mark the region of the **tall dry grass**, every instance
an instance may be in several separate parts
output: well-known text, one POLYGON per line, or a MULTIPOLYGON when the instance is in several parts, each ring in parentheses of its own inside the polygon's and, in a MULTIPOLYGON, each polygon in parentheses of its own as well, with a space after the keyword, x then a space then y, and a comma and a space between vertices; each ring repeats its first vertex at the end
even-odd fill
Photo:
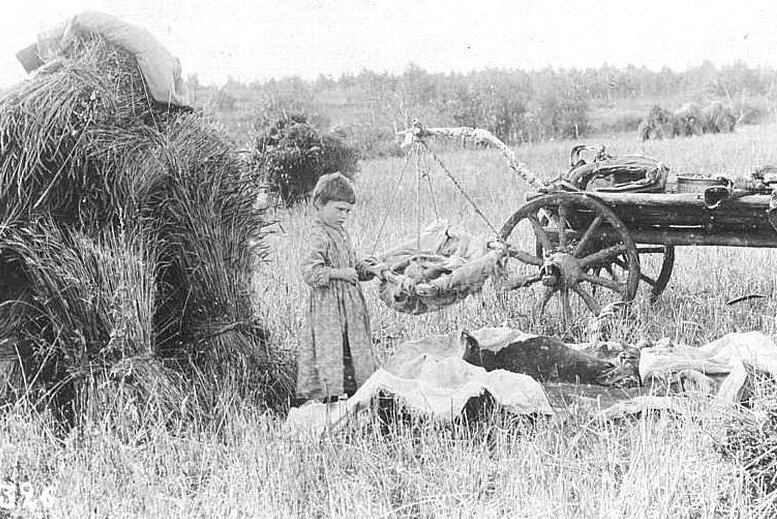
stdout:
MULTIPOLYGON (((598 518, 633 517, 772 517, 775 494, 752 484, 752 462, 729 438, 743 437, 777 400, 766 390, 757 394, 755 410, 722 411, 701 400, 690 400, 685 412, 675 415, 656 415, 615 423, 599 423, 585 406, 572 406, 555 419, 532 424, 494 415, 482 423, 444 427, 427 423, 398 424, 385 434, 367 418, 344 433, 316 440, 296 438, 284 432, 281 418, 248 408, 233 408, 222 420, 163 427, 147 422, 132 437, 109 421, 94 422, 65 436, 55 436, 47 418, 26 409, 9 410, 0 421, 0 479, 31 483, 37 493, 45 484, 57 486, 51 516, 76 517, 586 517, 598 518)), ((651 307, 644 296, 636 305, 634 321, 615 329, 616 340, 656 339, 666 336, 696 345, 732 330, 758 329, 775 334, 775 250, 691 248, 679 250, 675 275, 661 300, 651 307), (723 304, 729 297, 752 292, 767 294, 767 299, 730 307, 723 304)), ((294 350, 303 323, 306 289, 299 279, 297 260, 312 213, 309 206, 278 214, 280 230, 271 239, 270 263, 255 273, 254 290, 275 344, 294 350)), ((518 292, 503 298, 492 289, 433 315, 413 317, 384 311, 371 284, 367 289, 378 357, 385 358, 401 341, 433 333, 495 324, 507 319, 529 331, 546 331, 548 325, 529 318, 530 295, 518 292)), ((724 135, 641 144, 633 134, 607 142, 616 153, 643 152, 663 159, 678 174, 747 174, 754 167, 772 160, 777 128, 760 126, 724 135)), ((386 234, 376 241, 378 250, 416 232, 416 186, 408 181, 393 201, 389 189, 403 166, 398 158, 366 163, 357 181, 359 204, 348 227, 360 251, 370 253, 384 215, 389 211, 386 234)), ((487 215, 499 226, 522 202, 525 188, 491 151, 445 151, 443 156, 487 215)), ((450 220, 486 237, 490 232, 448 184, 432 173, 438 212, 450 220)), ((570 141, 518 148, 520 159, 546 178, 564 169, 570 141)), ((420 208, 421 223, 435 217, 433 205, 420 208)), ((28 514, 42 516, 41 508, 28 514)))

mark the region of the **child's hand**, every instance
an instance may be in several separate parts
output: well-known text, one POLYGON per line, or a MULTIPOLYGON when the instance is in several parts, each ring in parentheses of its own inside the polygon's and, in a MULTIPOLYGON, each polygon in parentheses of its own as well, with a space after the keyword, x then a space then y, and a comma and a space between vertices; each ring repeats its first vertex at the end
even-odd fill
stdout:
POLYGON ((369 270, 379 278, 382 279, 384 278, 384 273, 390 269, 385 263, 377 263, 374 265, 370 266, 369 270))
POLYGON ((352 268, 342 268, 340 269, 333 269, 330 274, 330 279, 339 279, 348 282, 352 284, 357 284, 359 280, 357 271, 352 268))

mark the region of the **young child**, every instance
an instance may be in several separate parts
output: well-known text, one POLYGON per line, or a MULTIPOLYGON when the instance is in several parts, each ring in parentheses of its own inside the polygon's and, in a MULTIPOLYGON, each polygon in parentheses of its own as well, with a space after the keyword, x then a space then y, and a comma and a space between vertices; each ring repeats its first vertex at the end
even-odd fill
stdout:
POLYGON ((307 244, 307 250, 302 259, 302 277, 312 290, 309 303, 307 328, 298 352, 297 402, 312 399, 328 400, 338 397, 344 393, 351 397, 375 370, 369 319, 365 300, 359 282, 371 279, 375 274, 368 269, 375 266, 373 262, 357 259, 349 236, 343 226, 356 200, 354 190, 349 180, 339 172, 320 177, 313 193, 313 202, 317 212, 307 244))

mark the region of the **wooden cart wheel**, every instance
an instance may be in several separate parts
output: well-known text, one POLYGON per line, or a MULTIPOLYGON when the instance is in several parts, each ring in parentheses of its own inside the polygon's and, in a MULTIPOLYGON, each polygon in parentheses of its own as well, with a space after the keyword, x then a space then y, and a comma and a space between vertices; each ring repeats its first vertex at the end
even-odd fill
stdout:
MULTIPOLYGON (((637 251, 640 257, 640 280, 650 287, 650 302, 654 304, 666 287, 672 274, 675 256, 675 249, 673 245, 637 245, 637 251), (660 266, 656 267, 655 263, 660 258, 660 266)), ((581 153, 593 149, 585 146, 575 146, 572 150, 570 157, 570 163, 574 165, 579 162, 581 153)), ((581 190, 587 190, 591 179, 574 181, 575 180, 567 178, 581 190)))
POLYGON ((626 227, 608 207, 584 193, 559 192, 540 196, 524 204, 504 225, 500 233, 500 238, 508 244, 511 258, 508 269, 507 288, 535 287, 539 289, 535 311, 537 315, 555 313, 550 308, 551 301, 555 301, 556 312, 567 329, 589 314, 598 315, 605 306, 611 303, 633 301, 640 278, 639 255, 626 227))

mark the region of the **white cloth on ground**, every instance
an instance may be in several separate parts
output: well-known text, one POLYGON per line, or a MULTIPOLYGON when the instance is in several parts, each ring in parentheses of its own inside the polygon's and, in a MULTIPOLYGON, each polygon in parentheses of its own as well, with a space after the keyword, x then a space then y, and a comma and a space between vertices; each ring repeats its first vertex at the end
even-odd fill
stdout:
MULTIPOLYGON (((460 357, 464 350, 460 332, 444 336, 435 336, 407 343, 365 382, 355 395, 344 402, 333 404, 312 403, 290 411, 286 424, 289 431, 296 433, 320 435, 326 430, 334 431, 344 425, 347 417, 368 406, 372 399, 382 393, 393 395, 402 405, 412 413, 448 423, 459 416, 469 400, 480 396, 487 392, 501 409, 514 414, 535 414, 552 415, 554 412, 541 385, 531 377, 499 369, 490 372, 466 362, 460 357)), ((492 328, 472 332, 495 344, 516 335, 514 330, 505 329, 504 333, 492 328)))
POLYGON ((777 376, 777 347, 771 338, 758 331, 751 331, 742 333, 730 333, 715 341, 699 347, 684 346, 654 347, 642 349, 639 368, 641 378, 644 383, 656 376, 669 373, 676 373, 686 370, 695 370, 705 375, 724 376, 717 393, 719 399, 729 402, 736 401, 747 376, 747 368, 777 376))

